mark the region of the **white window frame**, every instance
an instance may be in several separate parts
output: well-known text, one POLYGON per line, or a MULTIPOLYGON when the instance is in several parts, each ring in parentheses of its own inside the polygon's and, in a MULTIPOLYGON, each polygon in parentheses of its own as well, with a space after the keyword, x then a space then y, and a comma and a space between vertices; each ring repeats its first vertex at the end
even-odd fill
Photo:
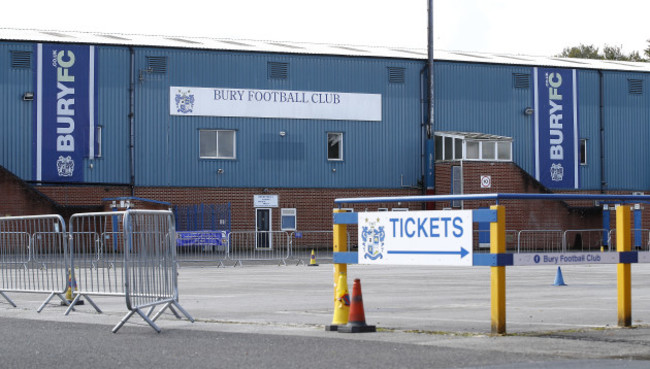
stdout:
POLYGON ((235 160, 237 157, 237 131, 230 129, 199 129, 199 159, 216 159, 235 160), (215 143, 215 148, 216 156, 201 156, 201 134, 204 132, 216 132, 215 143), (233 132, 232 138, 233 156, 219 156, 218 144, 219 142, 219 134, 222 132, 233 132))
POLYGON ((588 139, 582 137, 579 141, 579 155, 580 165, 584 166, 588 165, 588 159, 587 155, 588 149, 588 139), (583 147, 583 142, 584 144, 584 150, 582 149, 583 147))
POLYGON ((508 140, 496 140, 474 139, 466 139, 461 136, 451 135, 436 135, 436 137, 442 138, 437 142, 440 148, 436 148, 436 153, 440 152, 443 158, 436 157, 436 161, 457 161, 461 160, 472 161, 484 161, 511 162, 513 153, 512 150, 512 141, 508 140), (478 143, 478 158, 468 158, 467 151, 467 142, 478 143), (507 144, 509 156, 505 158, 500 157, 498 151, 498 146, 501 144, 507 144), (484 145, 492 145, 494 149, 494 157, 489 158, 485 158, 484 153, 484 145), (451 138, 452 147, 450 152, 452 157, 447 157, 446 152, 450 150, 446 146, 446 142, 445 138, 451 138), (459 141, 462 145, 462 157, 456 157, 456 152, 459 141))
POLYGON ((102 156, 102 135, 103 127, 102 125, 98 125, 94 128, 96 128, 95 135, 95 140, 97 144, 97 149, 95 153, 95 158, 101 158, 102 156))
POLYGON ((327 160, 330 161, 343 161, 343 148, 344 136, 343 132, 327 132, 326 149, 327 160), (339 144, 339 157, 337 158, 330 158, 329 152, 330 142, 330 135, 337 135, 340 137, 339 144))
POLYGON ((281 230, 284 231, 296 231, 297 229, 297 213, 296 208, 281 208, 281 230), (293 217, 293 222, 294 226, 292 227, 285 227, 284 218, 287 217, 293 217))

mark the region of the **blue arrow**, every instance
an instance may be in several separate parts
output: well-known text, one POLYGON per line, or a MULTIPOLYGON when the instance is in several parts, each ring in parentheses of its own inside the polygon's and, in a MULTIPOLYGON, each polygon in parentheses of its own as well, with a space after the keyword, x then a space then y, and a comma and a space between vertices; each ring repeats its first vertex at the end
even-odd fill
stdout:
POLYGON ((469 253, 467 250, 461 247, 460 251, 410 251, 406 250, 402 251, 392 250, 387 251, 388 254, 412 254, 435 255, 460 255, 461 259, 469 253))

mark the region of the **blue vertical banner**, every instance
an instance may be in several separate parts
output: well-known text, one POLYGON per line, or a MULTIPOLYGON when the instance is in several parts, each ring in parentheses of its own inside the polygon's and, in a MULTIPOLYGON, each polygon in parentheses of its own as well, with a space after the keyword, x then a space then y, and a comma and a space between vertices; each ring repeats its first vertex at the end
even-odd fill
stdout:
POLYGON ((39 44, 35 45, 36 64, 35 77, 35 86, 33 158, 34 177, 36 181, 49 182, 84 182, 84 158, 94 159, 95 148, 96 96, 96 87, 95 70, 96 62, 94 46, 62 44, 39 44))
POLYGON ((533 68, 534 80, 535 132, 535 178, 549 189, 577 189, 579 185, 579 144, 577 106, 577 78, 575 69, 547 68, 533 68))

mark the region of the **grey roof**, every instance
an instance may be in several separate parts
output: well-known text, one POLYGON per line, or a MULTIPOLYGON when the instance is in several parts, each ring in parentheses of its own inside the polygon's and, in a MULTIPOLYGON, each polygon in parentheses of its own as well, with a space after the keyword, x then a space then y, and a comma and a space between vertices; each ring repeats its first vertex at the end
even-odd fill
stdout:
POLYGON ((512 137, 502 136, 483 133, 475 132, 468 132, 446 131, 435 131, 436 135, 441 135, 450 136, 458 138, 465 140, 478 140, 501 141, 512 141, 512 137))
MULTIPOLYGON (((84 43, 90 44, 199 49, 303 54, 378 57, 423 60, 427 59, 427 49, 414 48, 367 46, 261 40, 220 39, 220 38, 127 34, 69 31, 56 31, 29 29, 0 28, 0 40, 9 41, 84 43)), ((434 60, 480 63, 539 66, 605 70, 617 70, 650 73, 650 63, 602 60, 519 55, 482 53, 462 51, 434 50, 434 60)))

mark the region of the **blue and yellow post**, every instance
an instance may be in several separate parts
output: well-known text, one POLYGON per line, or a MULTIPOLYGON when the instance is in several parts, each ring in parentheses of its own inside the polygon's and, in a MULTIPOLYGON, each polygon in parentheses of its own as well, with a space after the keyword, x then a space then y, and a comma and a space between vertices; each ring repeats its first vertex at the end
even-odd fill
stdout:
MULTIPOLYGON (((631 327, 631 263, 619 262, 617 265, 617 279, 618 301, 618 326, 623 327, 631 327)), ((631 211, 630 206, 624 205, 619 205, 616 209, 616 234, 617 252, 622 253, 631 252, 631 211)))
MULTIPOLYGON (((491 266, 491 332, 494 334, 506 334, 506 266, 491 266)), ((502 254, 506 252, 505 211, 505 207, 501 205, 494 205, 489 208, 497 211, 497 222, 490 222, 490 254, 502 254)))
MULTIPOLYGON (((339 263, 334 263, 334 313, 331 325, 327 325, 325 328, 326 331, 337 331, 339 326, 342 326, 348 323, 349 308, 350 304, 347 288, 347 264, 339 263)), ((333 252, 347 252, 347 224, 338 224, 335 220, 333 227, 333 252)), ((334 209, 334 216, 338 213, 344 213, 345 211, 341 209, 334 209)))

